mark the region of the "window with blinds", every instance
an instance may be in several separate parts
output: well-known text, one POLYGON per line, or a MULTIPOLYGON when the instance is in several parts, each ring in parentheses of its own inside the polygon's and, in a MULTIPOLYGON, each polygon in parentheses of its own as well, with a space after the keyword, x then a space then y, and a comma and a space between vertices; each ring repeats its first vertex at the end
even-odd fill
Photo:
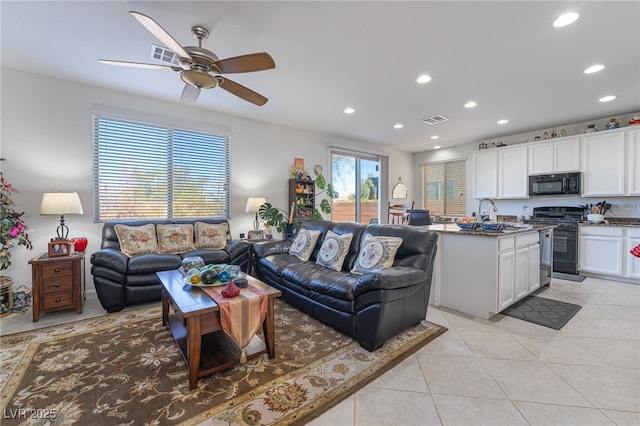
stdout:
POLYGON ((230 144, 229 137, 186 130, 121 120, 94 114, 93 148, 94 173, 93 177, 94 195, 94 220, 98 222, 119 219, 187 218, 208 217, 228 219, 230 210, 229 182, 230 178, 230 144))
POLYGON ((466 209, 466 181, 465 160, 458 160, 447 162, 427 164, 422 166, 423 182, 423 190, 424 198, 423 202, 424 208, 429 210, 432 215, 465 215, 466 209))

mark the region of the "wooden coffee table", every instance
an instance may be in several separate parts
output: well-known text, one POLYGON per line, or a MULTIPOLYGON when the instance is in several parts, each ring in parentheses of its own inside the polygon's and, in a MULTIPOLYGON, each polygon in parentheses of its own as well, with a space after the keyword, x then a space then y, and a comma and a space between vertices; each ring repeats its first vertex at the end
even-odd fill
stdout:
MULTIPOLYGON (((168 327, 178 346, 182 352, 189 370, 189 390, 196 389, 198 379, 235 365, 239 362, 242 350, 221 328, 219 305, 208 295, 197 287, 184 285, 182 273, 177 270, 157 272, 157 274, 163 286, 162 293, 162 324, 168 327)), ((266 352, 269 358, 275 358, 274 298, 281 296, 280 291, 271 287, 259 280, 246 274, 242 274, 251 286, 258 288, 268 296, 267 311, 263 324, 264 342, 256 335, 245 350, 247 359, 253 358, 266 352)))

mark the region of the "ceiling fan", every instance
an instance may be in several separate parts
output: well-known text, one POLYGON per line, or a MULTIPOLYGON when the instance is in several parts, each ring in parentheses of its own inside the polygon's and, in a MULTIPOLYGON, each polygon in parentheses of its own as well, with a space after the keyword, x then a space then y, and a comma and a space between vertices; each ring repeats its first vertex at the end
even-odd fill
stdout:
POLYGON ((252 90, 225 77, 220 74, 252 72, 275 68, 275 63, 271 56, 265 52, 249 54, 220 60, 213 52, 202 47, 202 40, 208 39, 209 31, 201 26, 194 26, 191 30, 194 36, 198 41, 198 46, 190 46, 182 47, 173 37, 151 18, 138 12, 130 11, 131 15, 137 20, 154 36, 179 57, 179 66, 175 66, 99 59, 101 63, 120 66, 154 69, 166 69, 178 72, 185 85, 181 97, 181 102, 194 102, 199 96, 201 89, 209 89, 217 86, 247 101, 259 106, 265 105, 268 99, 252 90))

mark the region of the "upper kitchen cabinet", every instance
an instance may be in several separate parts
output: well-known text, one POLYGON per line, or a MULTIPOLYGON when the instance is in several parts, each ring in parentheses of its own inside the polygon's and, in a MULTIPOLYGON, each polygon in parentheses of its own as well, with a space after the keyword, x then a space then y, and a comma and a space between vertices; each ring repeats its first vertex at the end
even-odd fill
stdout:
POLYGON ((604 196, 625 196, 626 145, 625 132, 621 129, 600 132, 583 136, 581 149, 582 153, 583 179, 582 197, 604 196))
POLYGON ((628 159, 627 170, 628 194, 632 196, 640 196, 640 128, 626 131, 627 145, 627 155, 628 159))
POLYGON ((496 149, 474 154, 472 158, 473 164, 473 198, 521 199, 528 198, 527 149, 525 145, 513 147, 496 149))
POLYGON ((474 198, 496 198, 498 185, 497 180, 498 155, 496 149, 484 152, 473 154, 472 158, 473 168, 473 194, 474 198))
POLYGON ((529 144, 528 151, 528 164, 529 174, 543 174, 561 172, 580 171, 580 137, 573 138, 566 138, 557 141, 537 142, 529 144))

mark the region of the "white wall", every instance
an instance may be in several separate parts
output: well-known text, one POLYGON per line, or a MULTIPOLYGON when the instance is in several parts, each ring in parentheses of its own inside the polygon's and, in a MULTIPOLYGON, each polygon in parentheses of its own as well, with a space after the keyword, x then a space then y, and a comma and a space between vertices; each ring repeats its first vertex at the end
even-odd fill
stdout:
POLYGON ((42 192, 77 191, 83 204, 84 216, 65 216, 72 236, 86 236, 89 240, 86 269, 87 285, 91 285, 89 256, 99 248, 102 224, 92 222, 92 130, 91 113, 93 105, 106 105, 181 120, 198 122, 230 131, 232 140, 231 146, 232 202, 230 225, 234 238, 252 228, 253 216, 244 212, 247 196, 264 196, 275 205, 286 207, 288 170, 295 157, 303 157, 306 165, 321 164, 325 171, 330 170, 328 146, 337 146, 365 152, 382 153, 390 157, 390 176, 402 175, 406 185, 412 191, 412 181, 401 173, 412 168, 412 154, 369 145, 364 142, 334 137, 200 109, 184 105, 107 90, 100 88, 2 68, 1 81, 1 134, 0 156, 6 159, 0 165, 6 179, 22 192, 14 197, 17 210, 25 211, 24 220, 29 227, 34 247, 32 252, 21 247, 12 248, 12 266, 2 273, 13 277, 17 284, 31 285, 31 270, 27 260, 46 250, 48 240, 54 236, 58 221, 58 217, 38 215, 42 192))

